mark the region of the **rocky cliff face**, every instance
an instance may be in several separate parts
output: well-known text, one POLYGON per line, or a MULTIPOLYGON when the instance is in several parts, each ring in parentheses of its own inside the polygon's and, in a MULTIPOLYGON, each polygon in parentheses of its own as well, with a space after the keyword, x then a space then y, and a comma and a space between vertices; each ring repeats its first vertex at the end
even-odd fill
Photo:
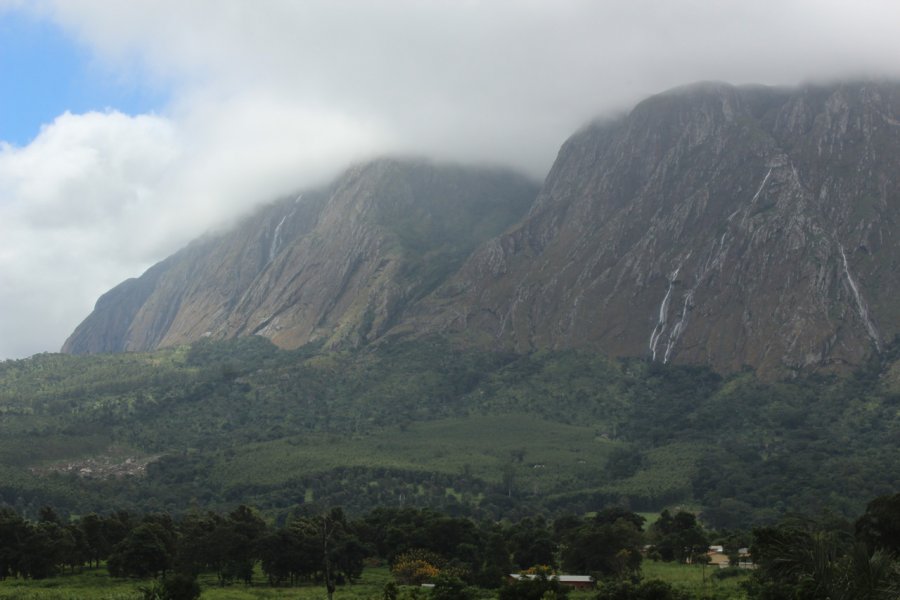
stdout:
POLYGON ((100 298, 93 312, 66 341, 63 352, 82 353, 145 350, 193 341, 203 337, 224 338, 253 334, 262 335, 289 349, 317 339, 332 344, 360 344, 380 336, 403 316, 409 305, 428 294, 458 268, 478 244, 502 232, 526 213, 537 192, 537 185, 520 176, 507 172, 432 165, 424 162, 383 160, 350 169, 327 189, 310 192, 268 206, 226 234, 202 239, 148 270, 142 277, 124 282, 100 298))
POLYGON ((900 85, 867 83, 791 89, 702 84, 678 89, 647 99, 622 118, 592 124, 565 142, 540 194, 524 179, 508 174, 385 161, 352 169, 329 188, 270 206, 230 234, 200 241, 100 298, 96 309, 67 342, 64 351, 89 352, 153 348, 209 337, 262 334, 285 348, 322 338, 333 344, 361 344, 388 334, 453 332, 476 343, 518 350, 581 347, 664 362, 705 363, 726 371, 749 365, 772 372, 822 365, 858 364, 893 340, 900 328, 900 187, 900 85))
POLYGON ((409 323, 409 327, 450 330, 523 351, 536 348, 595 347, 614 355, 645 356, 655 361, 710 364, 725 371, 751 365, 765 370, 860 362, 872 351, 880 351, 900 329, 900 269, 900 85, 866 84, 787 90, 700 83, 645 100, 624 118, 593 124, 566 141, 532 210, 518 227, 481 247, 453 280, 441 288, 409 323))

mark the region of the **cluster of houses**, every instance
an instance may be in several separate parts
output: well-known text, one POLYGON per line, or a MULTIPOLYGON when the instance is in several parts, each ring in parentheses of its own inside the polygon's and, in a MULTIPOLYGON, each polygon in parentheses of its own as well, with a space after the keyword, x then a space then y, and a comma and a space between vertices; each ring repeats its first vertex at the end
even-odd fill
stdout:
MULTIPOLYGON (((740 548, 737 552, 737 563, 732 563, 733 555, 726 554, 723 545, 712 545, 707 549, 708 564, 720 568, 735 566, 745 569, 751 569, 755 568, 748 548, 740 548)), ((560 574, 551 576, 552 579, 557 579, 560 583, 575 589, 591 589, 595 587, 595 580, 590 575, 570 575, 560 574)), ((540 576, 536 574, 518 573, 509 575, 509 581, 513 582, 525 579, 533 579, 540 576)))

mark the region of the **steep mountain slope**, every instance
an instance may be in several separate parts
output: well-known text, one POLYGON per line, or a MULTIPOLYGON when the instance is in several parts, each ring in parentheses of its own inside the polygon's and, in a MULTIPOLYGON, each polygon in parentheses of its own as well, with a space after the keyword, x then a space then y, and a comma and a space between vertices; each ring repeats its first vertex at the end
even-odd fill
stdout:
POLYGON ((900 269, 900 86, 893 84, 859 84, 789 90, 710 83, 680 88, 645 100, 624 118, 592 124, 565 143, 532 210, 518 227, 483 246, 452 281, 440 289, 406 326, 410 329, 448 329, 522 351, 538 348, 594 347, 613 355, 645 356, 660 362, 703 363, 728 371, 748 364, 768 371, 824 364, 859 364, 871 351, 879 351, 900 329, 900 269))
POLYGON ((316 340, 354 346, 390 334, 454 332, 482 346, 518 350, 588 348, 614 355, 643 356, 659 362, 702 363, 727 372, 749 365, 772 374, 812 366, 858 365, 891 342, 900 329, 900 304, 893 299, 900 286, 900 174, 900 84, 866 83, 786 89, 707 83, 681 88, 647 99, 625 117, 591 124, 565 142, 541 192, 515 175, 385 160, 351 169, 330 188, 269 206, 229 234, 200 241, 105 295, 63 348, 69 353, 148 349, 199 339, 260 334, 287 348, 316 340))
POLYGON ((537 193, 537 186, 519 175, 503 171, 432 165, 421 161, 381 160, 349 169, 328 189, 310 192, 266 207, 226 234, 201 239, 150 269, 138 279, 126 281, 100 298, 93 312, 66 341, 62 352, 85 353, 143 350, 174 345, 206 337, 221 338, 260 334, 287 349, 315 340, 356 344, 379 336, 398 320, 410 303, 429 293, 462 264, 477 245, 498 234, 523 217, 537 193))

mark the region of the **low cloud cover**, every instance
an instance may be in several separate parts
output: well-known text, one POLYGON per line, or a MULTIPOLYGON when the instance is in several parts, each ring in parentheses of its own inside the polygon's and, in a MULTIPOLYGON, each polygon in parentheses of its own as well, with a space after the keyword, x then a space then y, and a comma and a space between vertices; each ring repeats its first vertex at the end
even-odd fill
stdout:
MULTIPOLYGON (((378 154, 424 154, 438 159, 508 165, 542 178, 564 139, 590 118, 626 110, 644 96, 699 79, 787 86, 809 81, 867 77, 898 77, 900 4, 888 0, 847 2, 812 0, 733 2, 679 0, 451 2, 388 1, 378 2, 195 0, 187 3, 167 0, 70 0, 25 2, 0 0, 0 9, 52 22, 88 51, 93 66, 125 86, 138 84, 162 91, 168 103, 147 114, 123 114, 114 106, 77 114, 62 113, 43 127, 27 145, 0 144, 0 358, 23 357, 39 351, 55 351, 104 290, 140 272, 207 230, 222 227, 260 203, 327 180, 348 164, 378 154)), ((16 93, 15 85, 3 80, 4 93, 16 93)))

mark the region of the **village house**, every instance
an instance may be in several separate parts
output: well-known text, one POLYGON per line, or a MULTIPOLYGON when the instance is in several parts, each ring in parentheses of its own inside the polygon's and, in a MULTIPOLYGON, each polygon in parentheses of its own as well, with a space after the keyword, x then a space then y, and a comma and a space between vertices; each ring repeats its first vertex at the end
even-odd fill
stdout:
MULTIPOLYGON (((562 574, 560 575, 550 575, 549 579, 557 580, 562 584, 570 587, 574 589, 593 589, 595 586, 595 582, 591 576, 587 575, 570 575, 562 574)), ((524 579, 534 579, 540 576, 535 574, 510 574, 509 578, 511 582, 518 581, 524 579)))
MULTIPOLYGON (((726 568, 731 566, 731 557, 725 553, 723 545, 713 545, 709 547, 707 554, 710 566, 716 566, 719 568, 726 568)), ((738 560, 735 566, 746 569, 751 569, 755 568, 750 555, 749 548, 740 548, 738 551, 738 560)))

